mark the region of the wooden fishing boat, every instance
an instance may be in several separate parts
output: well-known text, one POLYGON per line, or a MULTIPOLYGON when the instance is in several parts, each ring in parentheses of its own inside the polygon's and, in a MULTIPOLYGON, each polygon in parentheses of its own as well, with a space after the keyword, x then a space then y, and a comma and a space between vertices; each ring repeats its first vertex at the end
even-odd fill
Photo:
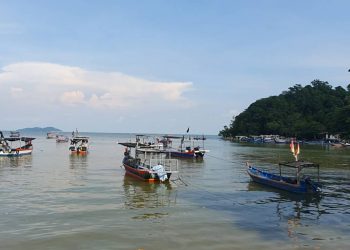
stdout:
POLYGON ((56 133, 54 132, 48 132, 47 135, 47 137, 45 138, 50 139, 56 139, 56 133))
MULTIPOLYGON (((145 148, 146 149, 139 148, 137 144, 134 148, 135 152, 135 156, 133 158, 131 155, 131 147, 125 147, 124 157, 122 161, 123 166, 127 174, 133 177, 143 181, 150 182, 168 182, 171 177, 172 173, 177 173, 178 165, 177 160, 173 159, 166 158, 164 154, 157 149, 145 148), (140 152, 143 158, 139 157, 140 152)), ((118 143, 121 145, 126 145, 123 143, 118 143)))
POLYGON ((196 158, 196 159, 200 158, 202 159, 204 157, 205 153, 209 152, 209 150, 205 150, 204 147, 204 141, 207 139, 203 136, 204 137, 192 137, 194 138, 188 137, 185 141, 185 136, 180 137, 176 136, 164 136, 165 140, 168 141, 171 139, 181 139, 180 144, 177 148, 172 147, 172 143, 167 144, 164 148, 163 152, 173 157, 186 158, 191 159, 196 158), (194 142, 197 141, 201 141, 199 140, 203 141, 203 146, 195 145, 194 142))
POLYGON ((136 139, 133 143, 131 140, 127 142, 124 142, 118 143, 126 147, 130 148, 134 148, 137 146, 138 149, 163 149, 164 146, 162 142, 157 138, 152 137, 152 136, 138 134, 136 135, 136 139))
POLYGON ((56 138, 56 142, 59 143, 64 143, 69 141, 69 138, 67 136, 61 135, 57 135, 56 138))
POLYGON ((20 136, 20 132, 18 131, 10 131, 10 137, 13 138, 19 138, 20 136))
POLYGON ((276 188, 295 193, 318 193, 321 191, 321 187, 319 183, 319 165, 310 162, 300 161, 293 161, 295 162, 279 163, 279 174, 274 174, 257 168, 247 163, 247 172, 253 181, 258 183, 276 188), (311 180, 311 177, 309 176, 302 175, 302 171, 307 168, 317 168, 317 182, 311 180), (286 167, 295 169, 296 176, 290 177, 282 176, 282 167, 286 167))
POLYGON ((76 136, 72 138, 71 141, 69 149, 72 154, 86 155, 88 152, 89 145, 88 144, 89 137, 80 136, 76 136))
POLYGON ((14 157, 26 155, 30 155, 32 152, 33 148, 32 141, 36 138, 28 137, 12 137, 6 138, 4 137, 2 132, 0 130, 0 157, 14 157), (22 145, 22 142, 24 142, 24 145, 22 145))

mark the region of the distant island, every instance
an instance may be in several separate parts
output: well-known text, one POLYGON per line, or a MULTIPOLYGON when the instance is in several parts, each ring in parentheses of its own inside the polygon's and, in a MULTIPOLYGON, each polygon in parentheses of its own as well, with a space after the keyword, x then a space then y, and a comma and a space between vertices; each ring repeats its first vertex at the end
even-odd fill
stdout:
POLYGON ((59 132, 63 131, 54 127, 43 127, 45 128, 37 127, 33 127, 31 128, 25 128, 19 129, 16 131, 27 133, 38 133, 43 132, 41 133, 55 132, 59 132))
POLYGON ((292 87, 287 91, 283 91, 280 95, 261 99, 254 102, 244 111, 237 116, 233 118, 229 126, 224 126, 224 129, 219 132, 219 135, 227 138, 231 138, 237 136, 265 135, 279 135, 287 137, 295 137, 301 139, 322 139, 327 134, 337 135, 343 139, 350 139, 350 83, 346 89, 340 86, 333 88, 328 82, 317 80, 313 80, 311 84, 304 87, 298 84, 292 87))

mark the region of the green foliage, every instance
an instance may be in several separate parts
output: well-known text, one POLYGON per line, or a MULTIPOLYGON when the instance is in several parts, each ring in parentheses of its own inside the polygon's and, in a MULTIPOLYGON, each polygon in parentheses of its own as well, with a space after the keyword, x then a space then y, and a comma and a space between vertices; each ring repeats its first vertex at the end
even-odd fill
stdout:
POLYGON ((345 89, 339 86, 334 88, 327 82, 315 80, 304 87, 298 84, 283 92, 278 96, 273 96, 258 100, 249 106, 244 112, 233 118, 229 127, 226 125, 219 135, 227 137, 242 135, 277 134, 290 137, 296 137, 306 139, 322 138, 325 133, 336 134, 340 134, 345 138, 350 138, 350 85, 345 89))

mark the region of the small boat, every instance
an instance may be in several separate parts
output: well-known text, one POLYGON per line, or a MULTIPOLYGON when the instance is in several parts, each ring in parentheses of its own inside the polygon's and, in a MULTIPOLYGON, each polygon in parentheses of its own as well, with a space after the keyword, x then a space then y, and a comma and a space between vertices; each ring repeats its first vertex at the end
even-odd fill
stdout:
POLYGON ((275 137, 274 140, 276 144, 286 144, 290 142, 291 141, 286 138, 280 137, 275 137))
POLYGON ((10 137, 13 138, 19 138, 20 136, 20 132, 18 131, 10 131, 10 137))
POLYGON ((341 148, 346 146, 340 141, 332 141, 334 142, 329 142, 330 145, 335 148, 341 148))
POLYGON ((31 154, 33 149, 32 142, 35 138, 29 137, 12 137, 6 138, 4 137, 2 132, 0 130, 0 157, 4 156, 9 157, 14 157, 26 155, 30 155, 31 154), (14 146, 15 143, 17 143, 17 146, 14 146), (24 142, 24 145, 22 145, 22 142, 24 142))
POLYGON ((290 149, 295 159, 293 162, 279 163, 279 174, 273 174, 263 170, 254 167, 247 163, 247 172, 251 179, 256 182, 265 185, 284 190, 295 193, 318 193, 321 191, 321 187, 319 179, 319 165, 311 162, 302 161, 298 160, 298 156, 300 152, 300 146, 298 142, 295 148, 294 144, 294 140, 292 140, 290 144, 290 149), (317 181, 312 181, 310 176, 303 175, 303 169, 309 169, 311 168, 317 169, 317 181), (286 176, 282 176, 282 167, 286 167, 293 170, 294 176, 292 177, 286 176))
MULTIPOLYGON (((134 149, 135 151, 135 157, 131 156, 131 148, 127 147, 125 148, 124 157, 122 161, 123 166, 127 174, 133 177, 146 182, 168 182, 171 177, 172 173, 177 173, 178 165, 177 160, 164 157, 162 157, 163 154, 159 150, 150 148, 140 149, 137 144, 134 149), (141 159, 138 154, 142 152, 143 158, 141 159)), ((123 143, 118 143, 121 145, 126 145, 123 143)))
POLYGON ((198 159, 198 158, 202 159, 204 157, 205 153, 209 152, 209 150, 205 150, 204 147, 204 142, 206 139, 204 136, 200 137, 192 137, 194 138, 189 137, 186 141, 184 136, 180 137, 176 136, 165 136, 163 137, 167 140, 172 139, 181 139, 180 144, 178 148, 174 148, 172 147, 172 143, 168 144, 162 151, 163 152, 170 155, 174 157, 184 158, 188 158, 192 159, 194 158, 198 159), (202 147, 198 145, 195 146, 194 141, 199 141, 199 140, 203 141, 203 145, 202 147))
MULTIPOLYGON (((163 149, 164 145, 158 138, 153 138, 150 136, 146 135, 142 135, 138 134, 137 136, 136 134, 136 138, 135 142, 132 142, 132 141, 117 143, 119 144, 129 148, 136 148, 137 145, 137 149, 156 149, 160 150, 163 149)), ((141 150, 140 152, 142 153, 143 151, 141 150)))
POLYGON ((45 138, 50 139, 56 139, 56 135, 57 136, 55 132, 48 132, 47 135, 47 137, 45 138))
POLYGON ((318 182, 313 182, 309 176, 301 177, 301 171, 306 168, 317 168, 319 172, 319 165, 309 162, 299 161, 295 161, 297 162, 281 163, 279 164, 280 170, 280 175, 270 173, 247 164, 247 172, 253 181, 265 185, 284 190, 295 193, 318 193, 321 191, 321 187, 319 183, 319 176, 318 178, 318 182), (282 166, 293 168, 295 168, 297 173, 295 177, 288 177, 282 176, 281 171, 282 166))
POLYGON ((81 136, 79 136, 79 133, 77 129, 76 129, 75 133, 73 130, 72 134, 72 138, 70 144, 69 150, 70 150, 72 154, 86 155, 88 153, 89 143, 89 137, 81 136))
POLYGON ((88 153, 89 145, 89 137, 81 136, 80 137, 79 133, 77 129, 76 130, 72 132, 72 139, 70 139, 70 145, 69 149, 71 152, 71 154, 84 155, 85 155, 88 153))
POLYGON ((69 141, 69 138, 67 136, 61 135, 57 135, 56 140, 57 143, 64 143, 69 141))

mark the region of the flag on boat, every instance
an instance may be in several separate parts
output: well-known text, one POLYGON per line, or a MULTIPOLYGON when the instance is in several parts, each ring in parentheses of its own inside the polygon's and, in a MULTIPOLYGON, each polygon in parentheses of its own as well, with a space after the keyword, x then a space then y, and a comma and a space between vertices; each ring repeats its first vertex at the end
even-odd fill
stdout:
POLYGON ((297 149, 295 153, 295 155, 298 155, 300 152, 300 147, 298 142, 297 147, 297 149))
POLYGON ((296 160, 297 162, 298 160, 298 156, 300 153, 300 147, 298 142, 295 148, 294 142, 295 141, 291 140, 290 147, 290 149, 292 153, 296 160))
POLYGON ((188 126, 187 133, 189 133, 190 128, 188 126))
POLYGON ((294 156, 295 151, 294 148, 294 144, 293 140, 291 140, 290 147, 290 149, 294 156))

